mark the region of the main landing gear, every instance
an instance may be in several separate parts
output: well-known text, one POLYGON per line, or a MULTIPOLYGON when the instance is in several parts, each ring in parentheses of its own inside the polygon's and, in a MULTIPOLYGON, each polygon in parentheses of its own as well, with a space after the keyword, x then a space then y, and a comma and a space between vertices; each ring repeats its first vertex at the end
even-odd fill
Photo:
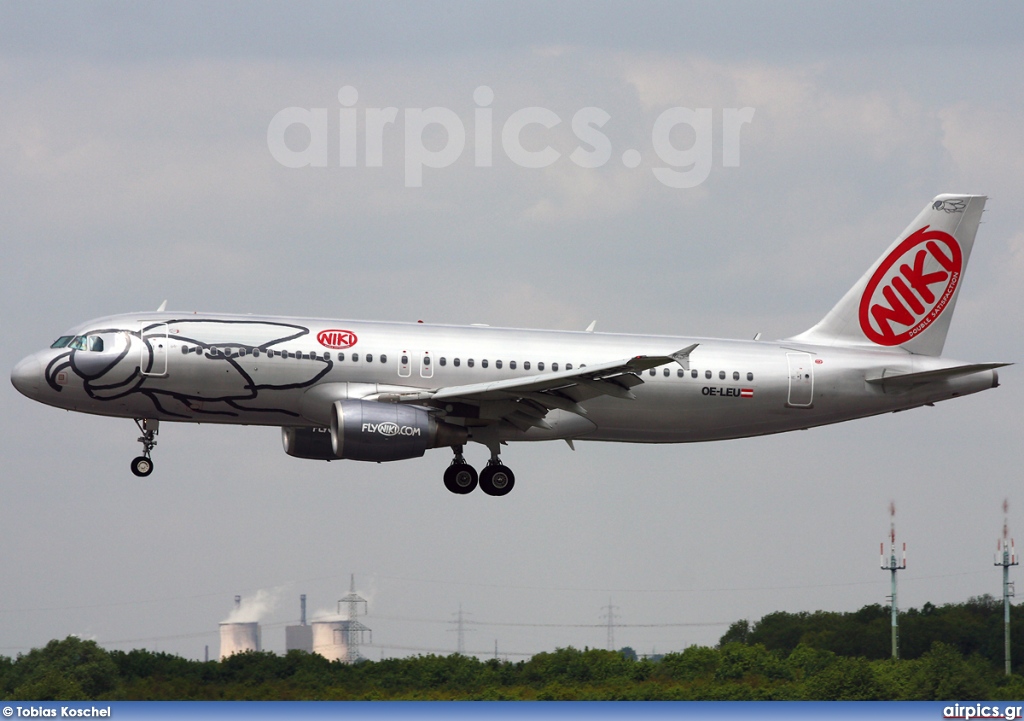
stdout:
POLYGON ((514 474, 508 467, 501 464, 497 454, 493 455, 479 475, 473 467, 466 462, 462 454, 462 446, 453 446, 455 457, 444 474, 444 485, 450 492, 461 495, 467 494, 473 491, 478 485, 484 493, 493 496, 503 496, 510 492, 514 486, 514 474))
POLYGON ((159 429, 159 421, 152 419, 134 419, 142 434, 137 440, 143 445, 143 454, 133 459, 131 463, 131 470, 136 477, 145 477, 151 474, 153 470, 153 462, 151 458, 151 451, 157 444, 155 438, 159 429))

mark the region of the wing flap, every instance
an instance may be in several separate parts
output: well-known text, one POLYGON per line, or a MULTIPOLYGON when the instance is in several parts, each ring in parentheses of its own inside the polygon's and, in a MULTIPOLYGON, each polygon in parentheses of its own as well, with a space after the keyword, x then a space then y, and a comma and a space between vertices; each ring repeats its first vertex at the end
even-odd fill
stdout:
POLYGON ((502 419, 523 431, 531 427, 550 427, 544 418, 549 411, 557 409, 584 416, 588 413, 579 403, 604 395, 629 401, 636 397, 630 389, 645 382, 639 376, 640 372, 675 362, 688 370, 690 353, 699 345, 694 344, 668 355, 658 356, 639 355, 628 359, 580 367, 575 369, 481 383, 447 387, 433 390, 381 393, 375 399, 383 402, 420 403, 442 408, 443 404, 460 403, 479 408, 478 419, 492 422, 502 419))

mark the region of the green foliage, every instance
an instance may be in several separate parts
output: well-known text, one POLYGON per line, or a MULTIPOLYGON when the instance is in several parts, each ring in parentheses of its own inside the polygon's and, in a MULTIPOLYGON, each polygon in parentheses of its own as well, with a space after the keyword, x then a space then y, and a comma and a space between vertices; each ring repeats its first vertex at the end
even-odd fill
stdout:
MULTIPOLYGON (((817 649, 828 650, 840 656, 882 660, 891 656, 891 610, 875 603, 850 613, 820 611, 795 613, 779 612, 768 614, 751 626, 745 621, 735 622, 720 640, 720 648, 734 641, 752 646, 760 644, 771 650, 789 654, 801 644, 817 649)), ((938 641, 955 647, 964 658, 977 653, 993 665, 1001 665, 1003 658, 1003 603, 987 595, 969 599, 966 603, 937 606, 926 604, 919 610, 911 609, 900 613, 900 657, 904 659, 920 659, 938 641)), ((1024 669, 1024 611, 1017 606, 1011 612, 1014 670, 1019 673, 1024 669)))
POLYGON ((733 643, 738 643, 745 644, 749 643, 750 630, 751 630, 749 621, 744 619, 732 623, 727 631, 721 638, 719 644, 720 647, 733 643))
POLYGON ((28 700, 81 700, 102 698, 116 687, 118 676, 118 670, 108 653, 92 641, 84 641, 72 635, 61 641, 53 640, 42 649, 35 649, 25 656, 20 656, 5 675, 4 695, 12 698, 28 700))
POLYGON ((836 660, 836 656, 833 652, 821 649, 817 649, 805 644, 800 644, 789 654, 786 663, 795 679, 800 680, 819 674, 833 664, 836 660))
POLYGON ((868 661, 861 657, 838 657, 816 673, 810 675, 805 686, 807 698, 813 700, 835 700, 850 701, 877 700, 881 698, 881 686, 868 661))
POLYGON ((791 677, 790 671, 779 657, 769 651, 761 644, 750 646, 737 643, 732 643, 723 647, 720 651, 720 660, 715 676, 718 681, 747 679, 754 677, 761 679, 785 679, 791 677))
POLYGON ((720 664, 721 655, 718 650, 706 647, 690 646, 681 653, 672 653, 664 655, 655 672, 656 676, 662 677, 677 681, 691 681, 714 678, 720 664))
POLYGON ((1024 677, 1003 675, 1001 637, 1001 605, 984 596, 962 604, 908 611, 902 618, 901 640, 914 656, 896 661, 888 657, 889 610, 875 604, 849 614, 826 613, 770 614, 754 625, 742 620, 732 625, 716 648, 694 646, 653 659, 638 659, 628 648, 620 651, 562 648, 515 663, 457 655, 430 655, 348 665, 296 650, 282 656, 264 652, 239 653, 221 662, 200 662, 142 650, 107 652, 93 642, 70 637, 13 659, 0 657, 0 695, 11 700, 119 700, 434 700, 872 700, 923 700, 982 698, 1014 701, 1024 697, 1024 677), (918 635, 947 634, 917 653, 918 635))

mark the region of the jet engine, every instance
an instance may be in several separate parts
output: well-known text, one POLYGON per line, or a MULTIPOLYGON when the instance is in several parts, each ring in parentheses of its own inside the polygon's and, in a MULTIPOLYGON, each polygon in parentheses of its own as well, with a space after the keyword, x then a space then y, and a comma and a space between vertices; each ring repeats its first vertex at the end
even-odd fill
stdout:
POLYGON ((320 460, 336 460, 332 446, 330 429, 321 427, 282 427, 282 440, 285 452, 292 457, 320 460))
POLYGON ((469 437, 465 428, 440 421, 423 408, 375 401, 351 400, 335 401, 331 408, 331 429, 291 427, 281 429, 286 454, 298 457, 323 460, 346 459, 379 462, 408 459, 422 456, 428 448, 466 444, 469 437))

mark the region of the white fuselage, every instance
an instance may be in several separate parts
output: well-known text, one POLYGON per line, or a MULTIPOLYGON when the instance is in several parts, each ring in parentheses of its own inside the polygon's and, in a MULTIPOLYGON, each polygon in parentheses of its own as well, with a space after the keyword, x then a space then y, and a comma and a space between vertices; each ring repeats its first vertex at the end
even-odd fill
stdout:
MULTIPOLYGON (((662 356, 696 343, 686 370, 677 362, 640 372, 641 383, 631 389, 635 399, 604 395, 583 401, 584 414, 555 409, 548 413, 546 427, 519 428, 502 423, 497 431, 502 441, 565 439, 658 443, 707 441, 782 432, 910 408, 990 388, 998 384, 994 369, 915 385, 892 387, 867 382, 883 375, 918 373, 957 366, 958 362, 891 349, 828 347, 780 341, 771 342, 384 322, 168 313, 118 315, 86 323, 68 332, 68 336, 101 338, 103 350, 54 348, 38 352, 19 364, 16 383, 24 394, 53 406, 102 415, 170 421, 309 427, 330 425, 329 403, 340 398, 376 398, 383 393, 453 387, 538 375, 639 356, 662 356), (28 387, 29 368, 38 369, 38 382, 28 387)), ((473 410, 478 419, 460 422, 483 425, 494 411, 485 401, 473 410)), ((465 412, 441 407, 438 414, 465 412)))

